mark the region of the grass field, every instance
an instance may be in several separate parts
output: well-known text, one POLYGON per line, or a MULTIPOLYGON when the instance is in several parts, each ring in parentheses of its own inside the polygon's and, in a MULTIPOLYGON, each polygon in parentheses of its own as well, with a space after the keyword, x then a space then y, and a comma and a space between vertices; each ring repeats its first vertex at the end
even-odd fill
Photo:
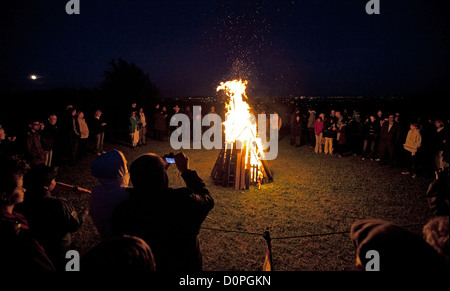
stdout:
MULTIPOLYGON (((273 266, 276 271, 339 271, 354 270, 354 249, 348 233, 330 234, 337 232, 348 232, 352 223, 359 219, 376 218, 406 226, 426 223, 431 216, 424 194, 432 179, 420 177, 414 180, 408 176, 401 175, 401 169, 383 166, 371 161, 363 161, 357 156, 339 158, 335 155, 315 154, 313 150, 305 146, 296 149, 289 145, 289 139, 280 140, 278 158, 268 162, 275 178, 273 183, 262 185, 261 191, 255 186, 245 191, 239 191, 214 185, 210 174, 220 150, 182 150, 190 159, 190 167, 198 172, 205 181, 215 201, 215 206, 206 219, 200 234, 204 271, 262 271, 265 254, 265 246, 262 234, 268 227, 272 238, 273 266), (308 238, 294 236, 314 235, 308 238)), ((63 168, 58 181, 76 184, 91 190, 97 181, 90 174, 90 163, 96 158, 93 154, 75 166, 63 168)), ((152 152, 162 155, 172 151, 168 142, 151 141, 145 146, 132 149, 125 145, 110 143, 106 145, 106 150, 115 149, 122 150, 130 163, 143 153, 152 152)), ((92 222, 89 218, 80 230, 74 234, 74 242, 82 253, 99 242, 99 236, 92 222)), ((69 199, 79 209, 86 207, 88 199, 86 194, 76 195, 68 193, 59 194, 69 199)), ((174 166, 168 170, 171 188, 185 186, 174 166)), ((416 233, 421 234, 420 225, 407 228, 416 233)))

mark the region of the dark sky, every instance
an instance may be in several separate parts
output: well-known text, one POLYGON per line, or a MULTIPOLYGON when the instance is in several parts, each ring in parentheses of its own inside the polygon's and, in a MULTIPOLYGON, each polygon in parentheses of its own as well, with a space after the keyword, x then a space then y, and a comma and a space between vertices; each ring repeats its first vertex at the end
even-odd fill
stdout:
POLYGON ((260 96, 422 96, 439 93, 449 93, 449 22, 446 1, 412 0, 380 0, 381 15, 368 15, 365 11, 366 0, 290 0, 250 1, 246 0, 172 1, 135 0, 113 1, 80 0, 80 15, 68 15, 65 11, 66 0, 41 0, 37 1, 7 0, 1 7, 0 90, 6 91, 59 88, 94 88, 100 85, 111 58, 121 58, 142 68, 159 88, 162 97, 177 97, 215 94, 215 89, 220 82, 238 76, 247 78, 253 94, 260 96), (28 78, 35 73, 39 78, 33 81, 28 78))

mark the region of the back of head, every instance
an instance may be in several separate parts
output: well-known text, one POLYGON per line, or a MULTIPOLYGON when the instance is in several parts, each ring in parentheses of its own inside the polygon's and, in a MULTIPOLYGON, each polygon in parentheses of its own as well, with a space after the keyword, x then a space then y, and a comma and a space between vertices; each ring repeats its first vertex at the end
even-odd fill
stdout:
POLYGON ((423 233, 425 241, 433 247, 445 260, 448 266, 449 258, 449 216, 438 216, 433 218, 425 225, 423 229, 423 233))
POLYGON ((122 179, 128 175, 127 162, 126 158, 121 151, 116 150, 112 150, 99 156, 92 162, 91 167, 91 171, 92 175, 100 180, 113 180, 122 181, 126 184, 128 184, 128 179, 122 179))
POLYGON ((24 178, 24 186, 27 190, 27 197, 26 201, 38 199, 43 197, 45 193, 45 187, 48 187, 57 176, 57 171, 54 169, 43 164, 37 166, 30 169, 26 174, 24 178))
POLYGON ((445 270, 445 263, 441 256, 428 244, 419 236, 398 226, 388 222, 380 220, 363 220, 355 222, 352 226, 350 235, 355 247, 357 256, 363 267, 373 258, 365 258, 369 251, 374 250, 379 253, 380 265, 380 271, 433 271, 431 270, 441 271, 445 270))
POLYGON ((105 272, 109 271, 118 272, 142 272, 155 271, 155 264, 153 254, 148 244, 138 237, 128 236, 126 236, 104 240, 92 249, 83 257, 81 266, 82 270, 96 272, 100 271, 105 272))
POLYGON ((139 192, 148 190, 159 193, 167 189, 168 187, 168 179, 165 167, 166 167, 165 163, 161 157, 155 154, 149 153, 150 154, 145 154, 136 159, 130 166, 130 178, 134 188, 139 192))

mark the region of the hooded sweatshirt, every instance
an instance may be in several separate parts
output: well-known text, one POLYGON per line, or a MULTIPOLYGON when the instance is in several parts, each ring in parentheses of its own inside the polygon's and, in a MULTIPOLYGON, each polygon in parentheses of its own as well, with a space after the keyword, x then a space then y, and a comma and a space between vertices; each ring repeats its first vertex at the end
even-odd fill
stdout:
POLYGON ((91 174, 98 179, 99 184, 93 188, 89 201, 89 212, 97 229, 102 237, 103 238, 107 238, 112 235, 111 228, 111 224, 112 214, 115 207, 123 201, 129 199, 129 193, 127 190, 129 180, 129 176, 127 166, 127 162, 123 154, 120 151, 112 150, 100 156, 91 164, 91 174))

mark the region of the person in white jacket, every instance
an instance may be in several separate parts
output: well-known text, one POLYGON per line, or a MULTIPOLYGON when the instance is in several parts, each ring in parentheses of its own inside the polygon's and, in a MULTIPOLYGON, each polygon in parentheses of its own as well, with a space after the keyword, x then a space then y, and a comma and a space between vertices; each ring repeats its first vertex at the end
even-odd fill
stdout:
POLYGON ((422 139, 421 133, 418 128, 418 123, 410 123, 410 129, 408 132, 405 142, 403 146, 405 150, 406 157, 407 171, 401 173, 407 175, 412 175, 413 178, 416 178, 417 160, 416 156, 417 152, 421 145, 422 139))

